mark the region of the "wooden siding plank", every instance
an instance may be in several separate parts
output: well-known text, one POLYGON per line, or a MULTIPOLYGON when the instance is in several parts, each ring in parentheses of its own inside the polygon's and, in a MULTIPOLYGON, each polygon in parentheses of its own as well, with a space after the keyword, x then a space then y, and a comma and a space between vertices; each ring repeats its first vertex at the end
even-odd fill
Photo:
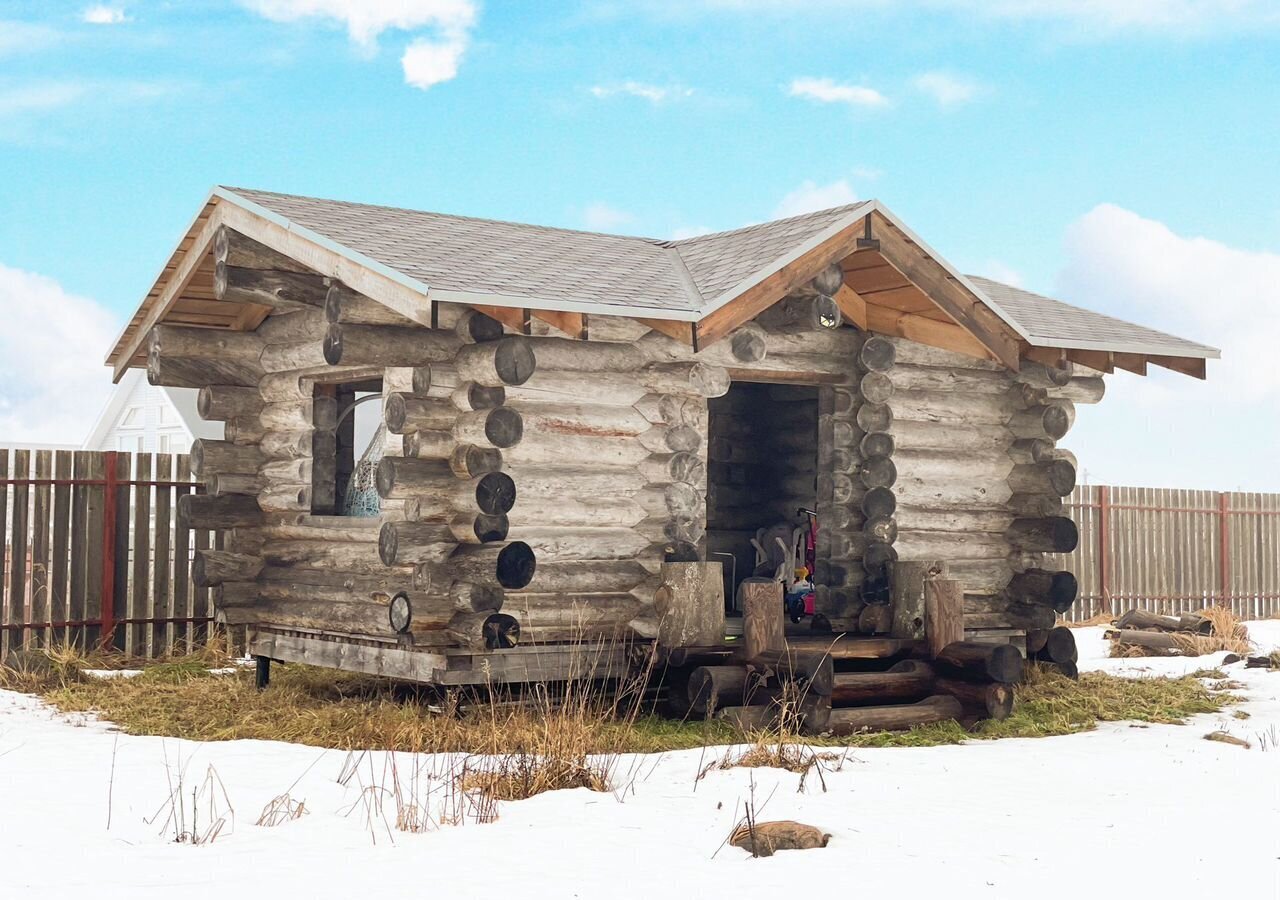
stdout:
MULTIPOLYGON (((108 549, 104 547, 105 499, 105 487, 101 484, 86 485, 85 592, 85 618, 100 623, 103 613, 103 558, 108 549)), ((101 482, 106 476, 106 462, 104 453, 92 451, 87 453, 87 475, 90 480, 101 482)), ((92 624, 85 627, 84 638, 87 647, 96 646, 101 636, 100 624, 92 624)))
MULTIPOLYGON (((21 624, 27 622, 27 613, 29 510, 30 488, 24 484, 14 484, 12 492, 12 524, 10 534, 10 566, 8 591, 9 619, 10 624, 21 624)), ((30 450, 14 450, 12 470, 14 479, 26 479, 30 477, 30 450)), ((25 628, 9 629, 10 649, 19 649, 25 646, 27 637, 25 628)))
MULTIPOLYGON (((52 492, 49 484, 33 486, 31 557, 31 621, 35 627, 31 629, 30 635, 33 646, 48 646, 50 635, 47 625, 50 621, 50 556, 49 535, 52 492)), ((53 476, 53 450, 43 449, 35 451, 35 479, 48 482, 53 476)))
MULTIPOLYGON (((68 569, 70 545, 71 519, 70 513, 71 485, 58 483, 53 490, 53 499, 51 565, 49 585, 50 615, 51 621, 64 622, 68 620, 68 569)), ((71 451, 60 450, 55 452, 54 467, 54 477, 59 481, 68 481, 73 475, 73 455, 71 451)), ((64 628, 51 631, 50 642, 56 644, 70 640, 68 629, 64 628)))

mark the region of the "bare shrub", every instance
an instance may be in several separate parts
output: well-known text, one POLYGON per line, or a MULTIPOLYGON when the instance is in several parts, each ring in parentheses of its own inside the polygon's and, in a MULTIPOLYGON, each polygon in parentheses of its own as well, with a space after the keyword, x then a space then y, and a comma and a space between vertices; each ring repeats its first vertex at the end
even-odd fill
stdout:
POLYGON ((287 792, 276 797, 265 806, 255 825, 265 827, 275 827, 282 824, 299 819, 308 813, 304 801, 296 801, 287 792))
POLYGON ((175 843, 185 843, 198 846, 212 843, 225 833, 230 834, 234 829, 234 811, 224 784, 213 766, 209 764, 201 781, 187 790, 186 768, 180 756, 171 768, 166 750, 165 769, 170 792, 155 814, 144 821, 151 825, 164 816, 160 829, 160 834, 172 836, 175 843))

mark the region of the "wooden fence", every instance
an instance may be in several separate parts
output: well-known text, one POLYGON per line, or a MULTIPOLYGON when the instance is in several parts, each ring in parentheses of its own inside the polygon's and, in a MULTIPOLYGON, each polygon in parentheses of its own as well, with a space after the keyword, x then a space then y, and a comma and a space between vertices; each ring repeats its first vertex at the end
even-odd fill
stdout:
POLYGON ((207 634, 211 615, 209 589, 198 589, 189 579, 193 551, 218 542, 215 534, 178 527, 175 513, 177 496, 197 490, 185 455, 108 452, 0 449, 0 611, 0 658, 13 649, 70 642, 82 648, 111 647, 149 658, 202 643, 207 634))
POLYGON ((1239 618, 1250 619, 1280 615, 1280 494, 1230 493, 1177 489, 1153 489, 1099 485, 1078 487, 1068 500, 1069 513, 1079 527, 1080 541, 1075 553, 1056 557, 1061 567, 1077 574, 1081 595, 1069 617, 1077 621, 1103 613, 1119 613, 1132 607, 1169 615, 1214 604, 1229 606, 1239 618))

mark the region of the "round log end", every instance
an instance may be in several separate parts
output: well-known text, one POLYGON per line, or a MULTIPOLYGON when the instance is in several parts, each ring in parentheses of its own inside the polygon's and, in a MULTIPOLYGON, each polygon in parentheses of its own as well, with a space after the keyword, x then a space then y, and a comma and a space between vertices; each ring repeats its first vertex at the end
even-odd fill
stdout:
POLYGON ((816 292, 825 295, 834 295, 844 283, 844 272, 839 263, 833 263, 824 269, 812 280, 811 285, 816 292))
POLYGON ((894 366, 896 359, 896 349, 893 343, 883 337, 873 336, 866 339, 859 353, 859 361, 865 370, 877 372, 886 372, 894 366))
POLYGON ((469 444, 457 447, 453 452, 450 459, 450 467, 458 477, 472 478, 501 470, 503 463, 503 457, 500 450, 492 448, 484 448, 469 444))
POLYGON ((665 543, 662 548, 663 562, 696 562, 700 561, 698 550, 695 544, 691 542, 675 540, 665 543))
POLYGON ((218 227, 215 233, 213 245, 213 249, 215 261, 225 263, 229 254, 229 250, 230 240, 228 227, 224 225, 218 227))
POLYGON ((475 492, 476 503, 481 512, 488 515, 504 515, 512 509, 516 500, 516 486, 511 476, 503 472, 489 472, 479 479, 475 492))
POLYGON ((213 292, 216 299, 220 300, 224 299, 227 290, 228 284, 227 264, 225 259, 215 260, 213 283, 213 292))
POLYGON ((864 458, 889 457, 893 455, 896 444, 892 435, 886 432, 871 432, 864 435, 860 443, 860 450, 864 458))
POLYGON ((735 331, 729 338, 729 346, 731 354, 736 360, 747 363, 760 362, 767 356, 767 344, 764 330, 759 326, 749 322, 735 331))
POLYGON ((335 324, 340 321, 342 306, 342 288, 339 282, 335 281, 330 284, 326 293, 324 304, 324 310, 326 321, 331 324, 335 324))
POLYGON ((524 384, 532 375, 536 368, 536 358, 530 342, 520 336, 508 336, 502 338, 495 352, 495 369, 499 379, 505 384, 514 386, 524 384))
POLYGON ((379 461, 375 471, 375 480, 377 492, 381 498, 388 499, 394 490, 396 479, 396 459, 391 457, 385 457, 379 461))
POLYGON ((896 496, 889 487, 876 487, 867 490, 862 499, 861 508, 864 515, 869 518, 886 517, 894 515, 897 503, 896 496))
POLYGON ((406 592, 400 591, 393 596, 388 607, 389 624, 393 632, 403 634, 409 631, 412 620, 412 610, 410 600, 406 592))
POLYGON ((205 471, 205 451, 203 439, 197 439, 192 442, 189 452, 189 463, 192 474, 197 478, 201 478, 210 474, 205 471))
POLYGON ((1045 407, 1042 419, 1043 428, 1047 436, 1056 441, 1065 436, 1071 426, 1071 417, 1064 407, 1056 405, 1045 407))
POLYGON ((495 613, 486 619, 483 626, 483 631, 485 647, 490 650, 511 649, 518 645, 520 634, 520 627, 518 621, 512 616, 500 613, 495 613))
POLYGON ((690 387, 700 395, 707 398, 720 397, 727 393, 731 384, 731 379, 727 370, 722 367, 701 363, 697 363, 690 369, 689 376, 690 387))
POLYGON ((1078 579, 1073 573, 1066 571, 1060 571, 1053 574, 1050 583, 1049 598, 1050 604, 1054 611, 1061 614, 1068 612, 1078 597, 1078 579))
POLYGON ((894 385, 887 375, 881 372, 872 371, 867 373, 860 379, 859 388, 863 398, 867 402, 877 404, 885 404, 894 394, 894 385))
POLYGON ((499 406, 490 411, 486 417, 484 429, 486 438, 495 448, 510 448, 519 443, 523 435, 523 419, 519 412, 508 407, 499 406))
POLYGON ((1065 626, 1059 626, 1050 630, 1044 648, 1040 653, 1053 662, 1063 665, 1069 663, 1073 665, 1078 662, 1078 650, 1073 631, 1065 626))
POLYGON ((504 335, 503 327, 500 322, 485 314, 475 310, 470 310, 459 323, 460 336, 465 340, 476 343, 482 343, 500 340, 504 335))
POLYGON ((536 569, 536 554, 526 542, 514 541, 503 548, 498 555, 496 567, 496 577, 499 585, 509 590, 518 590, 527 586, 533 579, 536 569))
POLYGON ((826 294, 821 294, 813 300, 813 311, 814 325, 817 330, 833 330, 839 328, 843 323, 842 313, 834 298, 826 294))
POLYGON ((875 575, 883 572, 890 563, 897 561, 898 556, 896 551, 891 544, 875 542, 867 545, 863 557, 863 564, 866 572, 875 575))
POLYGON ((1077 472, 1075 466, 1069 461, 1065 459, 1056 459, 1044 464, 1048 467, 1048 476, 1050 485, 1058 496, 1067 496, 1073 491, 1076 485, 1077 472))
POLYGON ((194 554, 191 565, 191 578, 193 583, 196 587, 203 588, 214 587, 213 583, 209 579, 206 570, 206 562, 204 553, 199 551, 194 554))
POLYGON ((860 468, 860 478, 864 486, 869 489, 881 487, 890 489, 896 482, 897 473, 896 467, 891 458, 885 457, 877 457, 866 460, 860 468))
POLYGON ((887 405, 883 404, 864 403, 860 406, 856 415, 857 426, 865 432, 885 432, 889 431, 893 421, 892 409, 887 405))
POLYGON ((990 686, 986 692, 986 710, 989 717, 997 721, 1003 721, 1011 715, 1013 709, 1015 697, 1015 688, 1010 684, 997 683, 990 686))
POLYGON ((210 420, 213 408, 213 397, 212 392, 209 386, 204 386, 199 389, 197 396, 197 412, 203 419, 210 420))
POLYGON ((896 522, 891 516, 879 516, 867 519, 863 527, 863 532, 870 541, 890 544, 895 543, 898 531, 896 522))
POLYGON ((701 435, 699 431, 691 426, 679 425, 672 427, 667 427, 664 437, 668 448, 674 452, 689 453, 694 451, 701 445, 701 435))
POLYGON ((323 357, 329 365, 339 365, 343 357, 342 327, 337 324, 330 324, 323 339, 322 348, 323 357))
POLYGON ((509 532, 509 520, 505 514, 481 514, 475 517, 473 525, 473 532, 478 541, 482 543, 489 543, 505 541, 509 532))
POLYGON ((387 395, 384 404, 384 419, 389 432, 396 434, 404 434, 408 416, 405 398, 401 393, 394 392, 387 395))
POLYGON ((398 535, 395 522, 384 522, 379 530, 378 543, 378 550, 380 559, 383 564, 389 566, 395 565, 398 552, 398 535))

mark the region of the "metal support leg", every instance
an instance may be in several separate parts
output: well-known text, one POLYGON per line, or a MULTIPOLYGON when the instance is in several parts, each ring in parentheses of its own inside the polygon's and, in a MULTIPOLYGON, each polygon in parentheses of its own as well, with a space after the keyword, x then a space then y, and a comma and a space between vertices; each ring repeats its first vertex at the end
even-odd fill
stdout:
POLYGON ((256 670, 256 687, 259 691, 264 690, 269 686, 270 680, 270 672, 271 658, 263 656, 255 656, 256 670))

